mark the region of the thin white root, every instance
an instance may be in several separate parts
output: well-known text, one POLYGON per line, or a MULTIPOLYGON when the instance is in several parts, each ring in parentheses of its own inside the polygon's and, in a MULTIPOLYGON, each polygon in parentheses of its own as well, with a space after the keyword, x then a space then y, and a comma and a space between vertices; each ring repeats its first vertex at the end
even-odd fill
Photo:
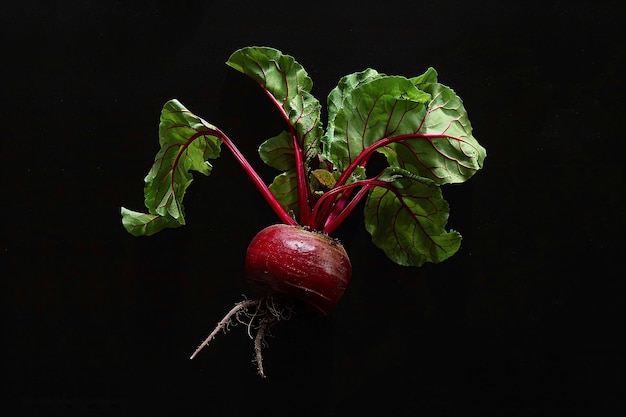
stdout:
POLYGON ((256 335, 254 339, 255 361, 257 365, 258 373, 261 378, 266 378, 263 365, 262 349, 266 333, 267 327, 270 323, 264 319, 261 323, 256 335))
POLYGON ((227 331, 229 327, 240 323, 245 325, 249 337, 253 340, 255 357, 254 361, 257 366, 258 373, 262 378, 266 378, 263 362, 262 349, 265 344, 265 340, 266 336, 271 335, 269 331, 276 323, 290 318, 293 311, 290 306, 286 306, 276 302, 272 296, 254 300, 245 300, 237 303, 224 317, 210 334, 199 346, 189 358, 192 359, 205 347, 211 342, 220 331, 227 331), (256 329, 256 335, 252 336, 252 329, 256 329))
POLYGON ((209 335, 198 347, 190 357, 192 359, 205 347, 214 339, 218 332, 226 328, 232 324, 232 319, 234 315, 237 318, 243 312, 247 311, 247 308, 251 306, 260 304, 261 300, 245 300, 236 304, 224 317, 217 325, 213 331, 209 335))

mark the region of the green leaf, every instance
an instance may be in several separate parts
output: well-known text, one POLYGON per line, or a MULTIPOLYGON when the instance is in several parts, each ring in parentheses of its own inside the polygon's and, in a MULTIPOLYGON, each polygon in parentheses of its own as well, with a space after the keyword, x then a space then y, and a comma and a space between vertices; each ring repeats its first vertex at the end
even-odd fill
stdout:
POLYGON ((431 83, 437 83, 437 79, 438 75, 437 71, 433 68, 429 67, 427 71, 423 74, 416 77, 411 78, 411 81, 420 89, 422 84, 431 83))
POLYGON ((276 176, 269 187, 270 190, 280 204, 288 213, 292 213, 293 216, 297 215, 298 211, 298 201, 297 176, 294 168, 276 176))
POLYGON ((261 158, 265 164, 279 170, 284 171, 291 169, 295 167, 294 152, 293 143, 288 132, 284 131, 282 133, 263 142, 258 151, 261 158))
MULTIPOLYGON (((433 69, 428 76, 424 77, 424 81, 418 84, 420 89, 431 94, 433 98, 428 104, 425 113, 413 116, 422 117, 418 127, 414 132, 416 136, 412 138, 403 139, 384 147, 381 152, 385 154, 390 165, 401 167, 413 173, 430 178, 439 184, 464 182, 477 172, 482 166, 486 154, 485 150, 472 135, 472 128, 466 111, 461 100, 452 89, 441 84, 425 82, 433 76, 437 79, 433 69)), ((411 133, 412 128, 407 131, 398 131, 394 134, 411 133)))
POLYGON ((338 111, 343 108, 347 97, 350 98, 352 91, 362 84, 373 80, 374 79, 384 76, 373 69, 367 69, 363 71, 347 75, 341 78, 337 85, 329 94, 327 99, 328 119, 328 133, 333 133, 334 120, 338 111))
POLYGON ((417 175, 430 178, 439 184, 464 182, 481 168, 486 155, 485 150, 472 135, 472 128, 461 100, 451 89, 437 82, 437 72, 430 67, 424 74, 410 79, 402 77, 381 75, 368 70, 342 79, 342 83, 329 95, 329 108, 337 109, 329 112, 329 129, 324 139, 324 157, 333 162, 338 170, 343 170, 363 152, 372 146, 385 155, 390 166, 398 166, 417 175), (390 142, 382 146, 378 145, 384 139, 390 142))
POLYGON ((316 169, 311 172, 310 178, 311 186, 312 191, 323 191, 332 189, 336 183, 336 179, 334 175, 330 171, 323 169, 316 169))
POLYGON ((179 224, 176 220, 169 216, 161 216, 157 214, 148 214, 134 211, 121 207, 122 223, 125 229, 133 236, 150 236, 166 228, 174 228, 179 226, 179 224))
POLYGON ((441 262, 454 254, 460 248, 461 236, 458 232, 445 230, 449 212, 448 204, 442 196, 440 187, 430 179, 416 176, 404 170, 396 168, 389 168, 377 179, 387 182, 388 186, 378 186, 373 188, 369 194, 365 204, 365 224, 374 244, 384 251, 391 260, 400 265, 420 266, 426 262, 441 262))
POLYGON ((335 166, 340 171, 346 169, 352 161, 368 148, 382 139, 396 135, 417 131, 426 111, 425 105, 431 98, 430 94, 418 89, 411 80, 398 76, 377 75, 351 89, 344 90, 341 103, 330 125, 329 133, 324 137, 325 155, 335 166))
POLYGON ((333 141, 335 121, 336 116, 339 110, 343 109, 346 98, 351 98, 352 91, 360 85, 380 77, 385 76, 372 69, 366 69, 366 70, 347 75, 341 78, 337 85, 329 94, 327 98, 328 120, 327 129, 325 134, 321 140, 323 146, 322 153, 325 160, 334 161, 330 145, 333 141))
POLYGON ((319 153, 319 141, 323 132, 320 122, 320 102, 310 93, 313 83, 306 71, 292 56, 286 55, 274 48, 262 47, 247 47, 233 53, 226 64, 252 78, 274 98, 275 104, 281 108, 299 144, 302 148, 307 161, 319 153))
POLYGON ((185 224, 184 209, 182 202, 186 189, 193 180, 192 170, 206 175, 210 175, 212 167, 208 160, 218 158, 222 141, 216 136, 216 128, 189 111, 177 99, 166 102, 161 114, 159 129, 159 142, 161 147, 149 172, 144 180, 145 184, 144 189, 145 203, 148 213, 142 213, 122 208, 122 222, 127 231, 136 236, 153 234, 165 228, 178 227, 185 224))

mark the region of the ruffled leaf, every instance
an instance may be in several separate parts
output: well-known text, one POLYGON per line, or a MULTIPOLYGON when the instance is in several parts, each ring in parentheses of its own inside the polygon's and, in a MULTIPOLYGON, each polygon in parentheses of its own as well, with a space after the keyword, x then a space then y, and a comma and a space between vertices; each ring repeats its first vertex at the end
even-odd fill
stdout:
POLYGON ((280 134, 263 142, 259 149, 259 154, 264 163, 278 170, 285 171, 295 167, 294 152, 293 143, 288 132, 285 131, 280 134))
POLYGON ((371 146, 385 155, 390 166, 401 167, 414 174, 429 178, 439 184, 464 182, 480 168, 486 155, 485 150, 472 135, 472 128, 461 100, 452 89, 436 82, 438 73, 432 68, 420 76, 409 79, 395 76, 386 76, 368 71, 348 79, 343 88, 333 94, 332 102, 336 112, 329 112, 329 130, 324 138, 324 156, 335 164, 338 170, 343 170, 371 146))
POLYGON ((426 262, 440 262, 452 256, 460 247, 461 235, 455 231, 445 229, 449 213, 449 206, 442 196, 440 187, 430 179, 416 176, 404 170, 396 168, 389 168, 377 179, 386 182, 385 186, 374 187, 369 194, 365 206, 365 225, 375 245, 382 249, 391 260, 400 265, 420 266, 426 262))
POLYGON ((291 214, 292 218, 296 216, 298 212, 298 201, 297 178, 295 170, 291 169, 276 176, 271 184, 270 183, 269 189, 286 212, 291 214))
POLYGON ((307 159, 314 157, 319 153, 319 141, 323 132, 320 122, 320 102, 310 93, 313 83, 306 71, 292 56, 286 55, 274 48, 262 47, 247 47, 239 50, 232 54, 226 64, 247 75, 256 81, 273 99, 276 105, 280 107, 307 159))
POLYGON ((383 139, 397 135, 416 131, 419 127, 425 111, 425 105, 432 97, 427 93, 418 89, 411 80, 403 77, 377 75, 351 89, 344 89, 341 104, 329 125, 329 133, 324 137, 326 150, 325 155, 335 166, 337 170, 343 171, 363 152, 383 139))
POLYGON ((127 231, 136 236, 151 235, 165 228, 178 227, 185 224, 183 198, 187 188, 193 180, 191 170, 210 176, 212 167, 208 160, 218 158, 222 141, 215 135, 216 128, 189 111, 177 99, 166 102, 161 114, 159 129, 159 142, 161 147, 148 174, 145 178, 144 195, 148 214, 122 208, 122 222, 127 231))
MULTIPOLYGON (((472 133, 472 128, 466 111, 461 100, 452 89, 436 82, 426 82, 433 77, 434 69, 429 77, 425 77, 417 84, 422 90, 431 94, 432 99, 428 104, 425 113, 419 115, 422 119, 413 136, 409 135, 382 148, 381 152, 385 154, 390 165, 401 167, 413 173, 430 178, 439 184, 464 182, 472 176, 482 167, 486 152, 474 137, 472 133)), ((396 132, 395 135, 410 133, 410 128, 408 132, 396 132)))

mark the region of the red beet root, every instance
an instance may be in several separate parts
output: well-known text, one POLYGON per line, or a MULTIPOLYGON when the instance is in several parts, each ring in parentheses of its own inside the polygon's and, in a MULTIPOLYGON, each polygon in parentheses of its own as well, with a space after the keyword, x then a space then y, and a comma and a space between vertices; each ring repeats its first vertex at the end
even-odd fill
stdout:
POLYGON ((348 255, 341 244, 336 240, 323 233, 310 231, 299 226, 277 224, 265 228, 254 237, 248 248, 245 261, 245 276, 252 287, 261 291, 263 295, 283 294, 289 297, 300 300, 325 315, 329 313, 340 301, 350 281, 352 269, 348 255))
POLYGON ((321 232, 314 232, 300 226, 277 224, 263 229, 254 237, 249 245, 245 260, 245 277, 253 289, 260 293, 256 299, 240 301, 224 317, 190 357, 193 358, 214 339, 219 332, 239 323, 246 324, 250 336, 254 341, 255 359, 260 377, 265 377, 262 354, 266 336, 275 324, 290 317, 291 313, 289 299, 299 300, 326 316, 340 301, 350 281, 352 269, 347 253, 338 241, 321 232))

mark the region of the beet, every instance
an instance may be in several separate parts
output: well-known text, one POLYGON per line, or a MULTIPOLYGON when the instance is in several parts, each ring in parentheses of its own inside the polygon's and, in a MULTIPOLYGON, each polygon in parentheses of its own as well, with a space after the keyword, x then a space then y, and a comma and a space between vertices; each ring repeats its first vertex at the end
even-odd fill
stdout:
MULTIPOLYGON (((148 213, 121 208, 122 224, 134 236, 149 236, 167 228, 179 227, 186 224, 182 200, 195 172, 209 176, 212 170, 210 160, 218 158, 222 146, 228 149, 282 223, 265 228, 255 236, 249 245, 245 260, 245 278, 255 292, 253 299, 245 297, 231 308, 191 356, 195 357, 218 333, 238 324, 244 325, 250 338, 254 340, 255 359, 260 375, 265 377, 261 351, 273 326, 291 317, 301 304, 326 316, 339 304, 351 279, 352 265, 342 245, 329 236, 363 203, 365 225, 375 244, 396 264, 419 267, 426 262, 442 262, 460 249, 461 235, 453 230, 447 231, 448 204, 442 197, 439 185, 466 181, 481 167, 487 152, 475 139, 462 101, 453 90, 437 81, 437 73, 433 67, 417 77, 388 76, 371 69, 345 76, 328 96, 327 130, 321 122, 321 103, 310 93, 312 82, 303 67, 290 56, 270 47, 239 48, 226 63, 256 81, 279 111, 288 128, 264 141, 258 148, 258 154, 266 165, 281 171, 269 186, 227 134, 192 112, 176 99, 168 101, 161 112, 159 131, 160 150, 144 180, 144 200, 148 213)), ((240 186, 232 183, 233 193, 240 186)), ((239 203, 223 198, 229 204, 239 203)))
POLYGON ((334 309, 342 297, 350 281, 352 268, 348 255, 339 241, 323 233, 312 231, 302 227, 282 224, 277 224, 264 228, 252 239, 247 251, 245 261, 245 277, 253 289, 264 295, 281 294, 301 301, 325 315, 334 309))

